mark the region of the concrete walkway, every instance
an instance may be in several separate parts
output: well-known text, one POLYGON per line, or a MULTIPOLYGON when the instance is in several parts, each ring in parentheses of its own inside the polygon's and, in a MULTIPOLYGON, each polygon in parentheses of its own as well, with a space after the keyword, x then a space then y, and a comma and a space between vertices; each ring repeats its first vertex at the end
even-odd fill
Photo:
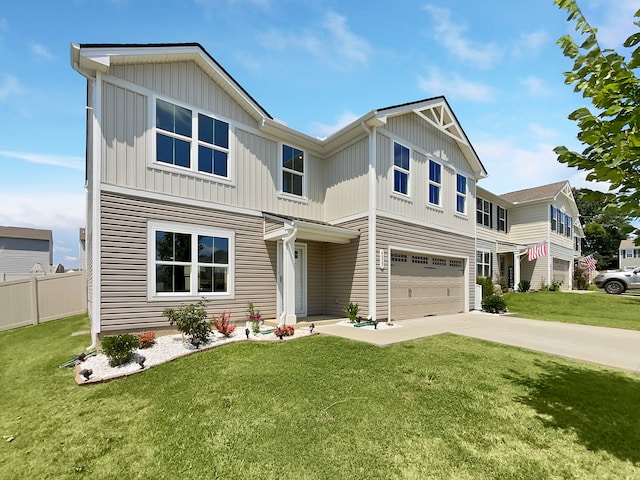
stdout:
POLYGON ((493 315, 476 312, 398 321, 394 323, 400 327, 383 330, 372 330, 341 325, 317 325, 316 332, 366 342, 380 346, 392 344, 445 333, 452 333, 551 354, 638 373, 640 369, 640 331, 636 331, 516 318, 511 316, 493 315))

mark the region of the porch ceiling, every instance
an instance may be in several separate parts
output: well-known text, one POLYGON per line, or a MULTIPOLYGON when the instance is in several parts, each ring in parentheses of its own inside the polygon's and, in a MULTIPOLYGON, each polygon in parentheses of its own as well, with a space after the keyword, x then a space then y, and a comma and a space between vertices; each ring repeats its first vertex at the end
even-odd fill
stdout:
POLYGON ((295 240, 303 240, 342 244, 347 244, 352 240, 359 237, 360 231, 318 223, 309 222, 301 220, 281 218, 269 215, 268 218, 273 221, 278 221, 282 222, 282 227, 268 232, 265 231, 264 238, 267 241, 277 241, 291 234, 293 229, 297 229, 295 240))

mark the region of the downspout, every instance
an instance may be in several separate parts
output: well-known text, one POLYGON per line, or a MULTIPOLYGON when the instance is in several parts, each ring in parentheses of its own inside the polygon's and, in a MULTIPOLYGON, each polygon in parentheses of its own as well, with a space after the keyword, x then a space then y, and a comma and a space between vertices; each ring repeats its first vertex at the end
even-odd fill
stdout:
MULTIPOLYGON (((295 280, 291 278, 291 276, 287 274, 285 266, 287 262, 286 258, 288 249, 292 241, 294 242, 297 235, 298 226, 288 227, 291 228, 291 232, 287 236, 282 239, 283 252, 282 259, 282 311, 279 320, 279 325, 285 325, 288 311, 287 293, 289 289, 289 283, 293 281, 294 283, 294 297, 295 295, 295 280)), ((294 266, 294 273, 295 271, 295 264, 294 266)), ((295 256, 294 261, 295 263, 295 256)))
POLYGON ((376 143, 377 127, 368 128, 363 121, 360 126, 369 134, 369 165, 368 174, 369 178, 368 199, 368 300, 369 310, 368 321, 377 321, 376 288, 376 276, 377 272, 376 257, 377 238, 376 225, 377 199, 377 158, 376 143))

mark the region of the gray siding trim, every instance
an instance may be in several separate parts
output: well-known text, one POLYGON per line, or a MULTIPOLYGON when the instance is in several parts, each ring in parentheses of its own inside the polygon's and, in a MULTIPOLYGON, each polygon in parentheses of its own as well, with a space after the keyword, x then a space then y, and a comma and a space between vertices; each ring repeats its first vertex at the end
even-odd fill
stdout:
MULTIPOLYGON (((208 303, 207 309, 209 313, 218 315, 230 309, 232 321, 241 323, 246 320, 245 311, 250 300, 266 319, 274 319, 276 314, 276 243, 263 241, 263 225, 261 217, 245 216, 134 197, 103 193, 101 226, 102 230, 102 254, 101 277, 102 294, 100 304, 102 333, 120 330, 136 330, 167 327, 169 322, 161 315, 165 307, 176 307, 185 303, 180 301, 147 301, 147 223, 149 219, 215 228, 220 227, 235 231, 235 298, 231 300, 213 300, 208 303)), ((194 296, 193 303, 200 298, 194 296)))

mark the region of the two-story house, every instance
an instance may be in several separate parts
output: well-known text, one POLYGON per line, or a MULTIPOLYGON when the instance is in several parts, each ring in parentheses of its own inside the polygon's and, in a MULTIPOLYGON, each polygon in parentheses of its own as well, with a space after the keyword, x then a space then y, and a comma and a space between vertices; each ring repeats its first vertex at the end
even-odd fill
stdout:
POLYGON ((621 240, 619 247, 619 271, 628 271, 633 270, 638 267, 640 267, 640 246, 635 244, 634 240, 628 239, 624 240, 621 240))
POLYGON ((52 231, 47 229, 38 229, 18 227, 0 226, 0 281, 11 280, 29 276, 36 263, 45 268, 51 267, 53 261, 53 246, 52 231))
POLYGON ((477 275, 504 279, 510 288, 517 288, 520 280, 528 280, 532 289, 538 289, 555 281, 562 282, 561 289, 567 290, 572 288, 574 263, 580 255, 580 239, 584 237, 575 200, 568 182, 564 181, 498 195, 478 187, 476 203, 477 241, 477 275), (530 251, 535 252, 538 246, 537 255, 529 255, 530 251))
POLYGON ((372 111, 323 141, 301 133, 272 118, 199 44, 71 45, 71 66, 87 78, 87 224, 86 235, 89 309, 93 334, 167 326, 162 310, 205 297, 211 312, 232 311, 232 319, 243 320, 249 300, 265 315, 291 325, 301 318, 320 314, 340 316, 348 302, 358 302, 363 316, 373 319, 395 319, 450 312, 468 311, 474 300, 476 262, 475 183, 487 173, 444 96, 372 111))

